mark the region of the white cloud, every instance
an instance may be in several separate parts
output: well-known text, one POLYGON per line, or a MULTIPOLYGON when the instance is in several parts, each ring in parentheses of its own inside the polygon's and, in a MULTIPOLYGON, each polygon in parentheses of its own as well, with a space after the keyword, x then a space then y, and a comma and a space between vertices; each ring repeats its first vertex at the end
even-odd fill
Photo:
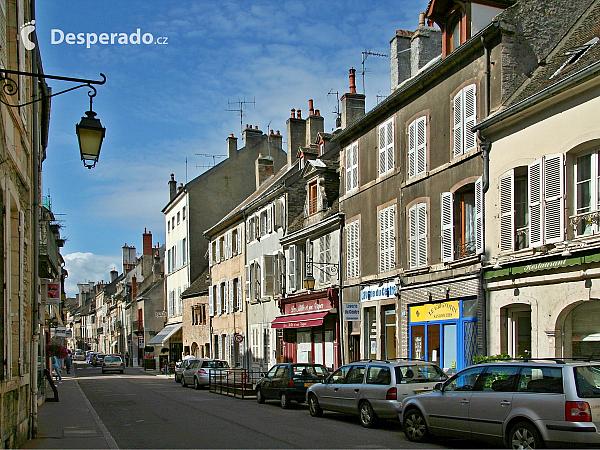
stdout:
POLYGON ((114 269, 120 271, 119 256, 111 255, 99 255, 88 252, 75 252, 63 256, 65 263, 65 267, 69 274, 65 282, 65 289, 68 297, 73 297, 78 293, 77 283, 82 283, 90 281, 95 283, 101 281, 108 281, 110 277, 110 271, 114 269))

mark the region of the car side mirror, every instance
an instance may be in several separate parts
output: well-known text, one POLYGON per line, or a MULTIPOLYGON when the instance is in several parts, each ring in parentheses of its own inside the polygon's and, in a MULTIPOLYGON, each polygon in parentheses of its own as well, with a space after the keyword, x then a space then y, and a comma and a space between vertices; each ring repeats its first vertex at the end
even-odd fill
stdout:
POLYGON ((436 391, 442 391, 443 385, 443 383, 438 383, 436 384, 435 384, 433 389, 436 391))

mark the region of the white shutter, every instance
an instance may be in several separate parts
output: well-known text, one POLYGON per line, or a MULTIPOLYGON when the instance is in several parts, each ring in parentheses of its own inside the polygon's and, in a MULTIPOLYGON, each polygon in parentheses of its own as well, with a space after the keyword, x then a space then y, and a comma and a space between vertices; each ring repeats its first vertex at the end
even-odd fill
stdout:
POLYGON ((230 341, 231 343, 230 335, 224 335, 224 342, 225 358, 224 358, 230 365, 231 367, 230 354, 231 356, 230 347, 230 341))
POLYGON ((386 221, 387 209, 381 209, 378 214, 379 228, 379 272, 385 272, 386 270, 387 251, 388 245, 387 238, 386 221))
POLYGON ((511 169, 499 178, 499 194, 500 216, 500 251, 512 251, 515 247, 514 241, 515 233, 515 227, 514 223, 515 219, 514 194, 514 169, 511 169))
POLYGON ((246 236, 246 243, 247 243, 251 242, 252 238, 251 239, 252 227, 251 221, 249 218, 246 222, 246 228, 245 226, 246 236))
POLYGON ((387 124, 383 123, 385 124, 379 126, 379 175, 381 176, 387 172, 386 149, 386 140, 387 142, 386 134, 387 124))
POLYGON ((273 296, 274 294, 275 275, 274 268, 274 259, 273 255, 263 255, 263 269, 264 273, 263 280, 264 278, 263 287, 263 294, 266 296, 273 296))
POLYGON ((427 265, 427 207, 426 203, 420 203, 417 210, 418 222, 418 265, 423 266, 427 265))
POLYGON ((242 278, 238 276, 237 289, 237 310, 241 312, 243 309, 242 289, 242 278))
POLYGON ((409 210, 409 267, 412 269, 417 267, 418 260, 417 257, 417 205, 413 205, 409 210))
POLYGON ((214 286, 210 285, 212 286, 209 286, 209 316, 212 317, 214 316, 214 299, 213 292, 214 286))
POLYGON ((221 239, 219 237, 216 242, 216 262, 219 263, 220 261, 221 256, 220 252, 221 242, 220 243, 221 239))
POLYGON ((274 229, 276 230, 283 226, 282 225, 281 216, 282 204, 280 200, 276 200, 274 203, 274 215, 273 219, 274 223, 274 229))
MULTIPOLYGON (((239 360, 240 366, 244 367, 244 347, 245 339, 243 339, 241 343, 240 343, 238 347, 239 353, 239 360)), ((244 333, 242 332, 240 333, 239 334, 243 337, 244 337, 244 333)))
POLYGON ((386 132, 386 147, 387 171, 393 171, 395 162, 394 143, 394 135, 395 137, 394 128, 394 119, 392 118, 387 122, 386 127, 387 131, 386 132))
POLYGON ((463 127, 462 100, 462 90, 453 98, 453 157, 457 157, 463 154, 463 137, 462 133, 463 127))
POLYGON ((287 260, 289 261, 288 266, 288 278, 289 282, 288 291, 293 292, 297 289, 296 274, 296 245, 292 245, 287 249, 288 255, 287 260))
POLYGON ((246 265, 245 268, 245 284, 244 293, 245 299, 249 299, 250 297, 251 275, 251 270, 250 265, 246 265))
POLYGON ((396 266, 396 256, 395 252, 396 248, 396 238, 395 233, 396 229, 395 224, 396 206, 394 205, 388 208, 388 235, 389 245, 388 249, 389 255, 389 263, 388 270, 393 270, 396 266))
POLYGON ((354 189, 358 188, 358 181, 359 183, 358 176, 358 141, 352 145, 353 164, 352 169, 352 189, 354 189))
POLYGON ((7 47, 6 24, 6 0, 0 0, 0 47, 2 50, 0 53, 0 65, 3 69, 7 67, 7 62, 6 60, 8 52, 6 51, 7 47))
POLYGON ((222 314, 227 314, 231 312, 229 309, 229 298, 228 296, 230 292, 229 285, 229 281, 225 280, 223 284, 224 284, 223 294, 222 305, 222 314))
POLYGON ((237 254, 241 254, 241 248, 242 238, 241 240, 242 232, 242 225, 239 225, 237 229, 237 237, 236 235, 237 242, 236 246, 237 252, 237 254))
POLYGON ((222 303, 221 294, 221 286, 220 284, 216 286, 216 306, 215 315, 221 315, 221 311, 222 311, 221 307, 222 303))
POLYGON ((531 247, 540 247, 543 243, 542 205, 542 160, 538 159, 533 163, 528 166, 529 213, 529 238, 531 247))
POLYGON ((345 151, 346 153, 346 192, 348 192, 352 190, 352 162, 353 158, 352 153, 352 146, 348 146, 345 151))
POLYGON ((275 296, 281 293, 280 281, 279 270, 279 256, 280 255, 277 254, 273 255, 273 296, 275 296))
POLYGON ((476 134, 471 131, 472 127, 474 127, 476 123, 476 112, 477 108, 476 97, 476 85, 472 84, 463 89, 463 96, 464 100, 463 104, 464 110, 464 152, 467 152, 476 148, 476 134))
POLYGON ((212 246, 212 242, 213 241, 209 242, 209 267, 212 267, 213 263, 213 257, 212 246))
POLYGON ((426 172, 426 148, 427 144, 426 123, 426 115, 416 120, 416 175, 422 174, 426 172))
POLYGON ((256 285, 255 292, 255 296, 258 300, 261 296, 262 292, 262 284, 261 269, 261 265, 257 262, 255 262, 255 274, 254 278, 256 285))
POLYGON ((272 212, 272 208, 270 205, 267 209, 266 213, 267 219, 267 224, 266 229, 267 233, 271 233, 273 231, 272 224, 272 216, 273 216, 272 212))
POLYGON ((235 287, 234 283, 234 279, 233 279, 229 281, 229 313, 233 313, 235 311, 234 298, 234 291, 235 287))
POLYGON ((453 208, 453 193, 449 192, 445 192, 441 194, 441 246, 442 262, 450 262, 454 260, 454 231, 453 208))
POLYGON ((279 260, 280 268, 279 266, 280 286, 280 293, 283 295, 286 291, 286 262, 285 257, 283 252, 279 252, 279 260))
POLYGON ((544 210, 544 235, 546 243, 562 242, 564 239, 564 198, 563 194, 564 190, 563 165, 563 154, 545 156, 543 175, 544 183, 543 187, 545 207, 544 210))
POLYGON ((483 188, 482 177, 479 177, 475 183, 475 222, 476 244, 476 254, 480 254, 484 253, 485 249, 484 234, 484 201, 483 188))
POLYGON ((408 179, 413 178, 416 174, 415 168, 416 158, 416 122, 414 121, 409 125, 408 132, 408 179))
POLYGON ((227 247, 226 256, 227 260, 233 256, 233 234, 231 230, 227 232, 226 237, 227 247))
POLYGON ((360 241, 360 233, 359 222, 358 220, 354 222, 353 233, 353 268, 354 278, 358 278, 360 274, 360 261, 359 257, 360 241))

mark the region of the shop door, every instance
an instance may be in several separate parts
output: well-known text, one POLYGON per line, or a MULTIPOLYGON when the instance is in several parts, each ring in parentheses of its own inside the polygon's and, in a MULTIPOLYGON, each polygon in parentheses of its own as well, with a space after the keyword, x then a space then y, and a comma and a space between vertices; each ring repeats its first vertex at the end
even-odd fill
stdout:
POLYGON ((364 353, 366 359, 377 359, 377 338, 378 340, 376 317, 376 307, 371 307, 366 309, 365 307, 363 316, 365 319, 365 326, 364 335, 365 337, 364 342, 365 346, 364 353))
POLYGON ((312 353, 311 334, 310 330, 306 331, 297 331, 297 362, 302 363, 312 363, 312 353))
POLYGON ((455 371, 457 367, 458 352, 457 351, 457 324, 443 324, 443 368, 446 372, 450 370, 455 371))
POLYGON ((316 329, 314 336, 314 363, 319 364, 324 364, 323 343, 323 336, 321 330, 316 329))
POLYGON ((333 341, 334 339, 334 330, 325 330, 325 345, 324 366, 332 368, 334 365, 334 345, 333 341))
POLYGON ((411 326, 411 357, 415 359, 423 359, 425 356, 425 325, 419 325, 417 326, 411 326))
POLYGON ((509 353, 511 357, 527 356, 531 356, 531 310, 513 310, 509 310, 508 318, 509 339, 509 353))
POLYGON ((439 366, 440 364, 440 332, 441 324, 428 324, 427 327, 427 360, 434 363, 439 366))
POLYGON ((396 313, 395 309, 384 310, 384 316, 385 330, 384 339, 385 359, 392 359, 396 358, 396 349, 397 345, 396 340, 396 313))

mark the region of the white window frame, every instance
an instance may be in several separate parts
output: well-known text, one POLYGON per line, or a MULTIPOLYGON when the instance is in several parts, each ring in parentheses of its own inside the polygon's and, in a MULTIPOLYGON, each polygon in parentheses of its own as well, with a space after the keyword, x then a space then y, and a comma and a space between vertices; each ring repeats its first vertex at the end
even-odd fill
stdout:
MULTIPOLYGON (((574 205, 573 210, 574 215, 589 213, 593 213, 600 210, 600 193, 598 188, 598 184, 600 181, 600 151, 596 149, 597 150, 576 155, 575 154, 573 166, 573 181, 574 185, 573 200, 574 205), (590 178, 588 182, 590 183, 590 205, 588 211, 579 211, 583 208, 578 204, 578 185, 581 183, 577 181, 578 163, 578 158, 590 155, 590 178)), ((599 233, 600 228, 597 223, 593 222, 589 224, 589 232, 580 234, 578 230, 579 224, 574 228, 574 234, 576 237, 599 233)))

